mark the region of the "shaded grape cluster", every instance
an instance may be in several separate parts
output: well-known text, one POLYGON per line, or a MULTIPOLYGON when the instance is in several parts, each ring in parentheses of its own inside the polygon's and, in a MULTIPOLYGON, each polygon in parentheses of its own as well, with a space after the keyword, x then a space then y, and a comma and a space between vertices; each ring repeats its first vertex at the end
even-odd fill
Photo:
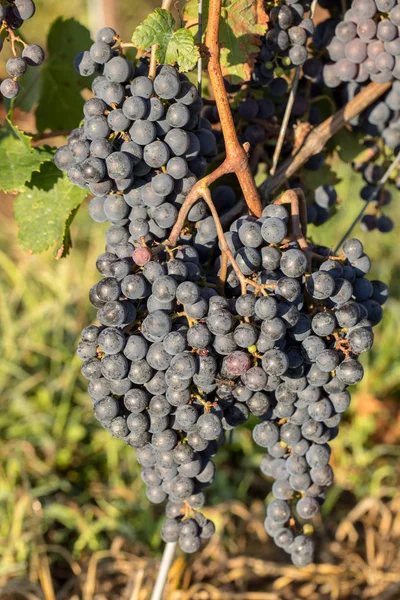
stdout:
POLYGON ((307 43, 314 31, 314 25, 312 20, 309 16, 310 3, 306 1, 293 2, 289 0, 284 1, 275 6, 267 6, 267 11, 269 18, 269 26, 263 41, 262 47, 259 53, 253 76, 255 82, 264 86, 272 82, 274 75, 282 74, 284 70, 304 64, 308 57, 307 43))
POLYGON ((361 219, 360 226, 363 231, 370 231, 377 230, 383 233, 388 233, 393 230, 394 224, 391 218, 385 214, 385 208, 391 204, 393 199, 392 192, 380 183, 387 167, 389 161, 382 162, 381 153, 379 147, 374 143, 368 143, 364 152, 361 156, 359 161, 356 160, 353 165, 353 169, 361 173, 364 181, 364 185, 361 190, 360 195, 361 201, 369 203, 369 208, 361 219))
POLYGON ((307 223, 319 226, 327 222, 334 213, 334 208, 336 205, 338 200, 337 193, 334 186, 328 185, 317 186, 314 192, 314 202, 307 204, 307 223))
MULTIPOLYGON (((255 151, 263 150, 258 154, 258 162, 268 162, 272 159, 275 148, 275 141, 278 137, 285 112, 289 95, 289 86, 287 80, 283 77, 275 77, 268 86, 263 87, 253 83, 241 91, 239 101, 235 101, 231 108, 239 141, 243 144, 247 142, 251 145, 249 151, 251 157, 255 151)), ((295 138, 294 131, 299 122, 307 116, 310 125, 317 126, 323 122, 323 115, 320 110, 313 105, 307 92, 307 82, 301 80, 295 98, 289 122, 288 133, 284 142, 281 155, 282 161, 293 154, 295 147, 295 138)), ((224 152, 224 141, 221 133, 218 129, 219 117, 216 106, 208 105, 203 109, 203 114, 215 127, 214 131, 219 152, 224 152)), ((317 171, 325 165, 325 152, 319 152, 309 158, 305 165, 306 170, 317 171)), ((321 82, 313 82, 313 97, 322 94, 323 87, 321 82)))
MULTIPOLYGON (((39 45, 26 43, 17 37, 17 42, 22 44, 23 48, 21 56, 17 55, 14 41, 12 47, 14 56, 7 60, 6 66, 6 70, 9 76, 0 83, 0 94, 6 98, 11 99, 15 98, 18 94, 20 90, 19 80, 27 70, 29 66, 34 67, 41 65, 44 61, 45 55, 43 50, 39 45)), ((13 32, 21 27, 25 21, 34 16, 36 7, 33 0, 12 0, 6 4, 0 4, 0 20, 3 29, 5 29, 13 35, 13 32)), ((4 40, 0 38, 0 52, 4 44, 4 40)))
MULTIPOLYGON (((396 150, 400 145, 400 123, 398 111, 400 110, 400 81, 394 81, 389 91, 385 94, 357 117, 351 121, 351 124, 356 131, 378 138, 382 138, 385 145, 392 150, 396 150)), ((349 101, 362 91, 365 85, 352 83, 348 83, 344 93, 344 100, 349 101)))

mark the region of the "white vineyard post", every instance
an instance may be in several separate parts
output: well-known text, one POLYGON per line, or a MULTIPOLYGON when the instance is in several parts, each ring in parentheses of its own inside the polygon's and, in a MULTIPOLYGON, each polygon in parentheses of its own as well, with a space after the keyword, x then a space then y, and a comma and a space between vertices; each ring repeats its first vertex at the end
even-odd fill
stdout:
POLYGON ((169 571, 173 562, 177 544, 178 543, 174 542, 165 544, 164 550, 160 566, 154 588, 151 596, 151 600, 162 600, 162 598, 169 571))

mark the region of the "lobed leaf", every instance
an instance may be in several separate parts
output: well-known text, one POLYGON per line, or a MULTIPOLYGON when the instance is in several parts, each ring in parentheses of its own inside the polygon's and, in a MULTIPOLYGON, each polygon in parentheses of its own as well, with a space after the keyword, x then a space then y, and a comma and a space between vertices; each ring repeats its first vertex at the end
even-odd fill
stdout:
POLYGON ((53 153, 49 148, 43 147, 31 147, 31 137, 20 131, 12 122, 8 116, 4 124, 0 129, 0 188, 4 193, 22 191, 26 183, 30 181, 33 173, 40 170, 41 165, 45 162, 53 160, 53 153))
POLYGON ((14 205, 14 213, 19 229, 19 240, 22 248, 32 253, 41 253, 57 242, 61 245, 56 257, 64 256, 70 243, 69 236, 69 227, 77 209, 87 195, 87 191, 75 186, 67 179, 66 174, 58 178, 55 173, 54 185, 49 188, 49 182, 52 178, 51 170, 56 168, 51 164, 52 169, 45 169, 35 177, 34 185, 25 187, 16 199, 14 205))
POLYGON ((173 64, 178 63, 180 71, 189 71, 194 67, 199 56, 199 51, 195 44, 193 33, 186 29, 180 28, 175 33, 175 22, 172 16, 168 10, 157 8, 137 27, 132 36, 132 42, 139 48, 146 49, 157 44, 156 58, 159 63, 173 64))
POLYGON ((164 59, 164 61, 159 61, 169 64, 178 63, 180 71, 185 72, 189 71, 194 68, 199 57, 199 52, 198 48, 195 44, 194 38, 191 32, 187 29, 181 28, 172 36, 168 45, 164 59))
POLYGON ((72 238, 70 229, 73 222, 79 210, 80 206, 81 205, 77 205, 70 213, 67 219, 64 224, 64 228, 63 235, 61 242, 56 249, 54 256, 56 260, 67 257, 72 247, 72 238))
POLYGON ((175 22, 169 11, 161 8, 156 8, 135 30, 132 36, 132 42, 138 47, 146 49, 155 44, 159 45, 160 49, 167 47, 169 41, 173 34, 175 22))

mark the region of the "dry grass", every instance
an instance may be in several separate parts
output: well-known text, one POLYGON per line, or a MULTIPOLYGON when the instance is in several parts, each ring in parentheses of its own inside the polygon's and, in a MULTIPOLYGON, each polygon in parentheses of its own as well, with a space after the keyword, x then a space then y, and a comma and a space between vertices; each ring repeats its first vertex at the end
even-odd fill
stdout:
MULTIPOLYGON (((250 510, 239 502, 228 503, 209 513, 217 520, 219 530, 229 536, 228 547, 218 533, 200 554, 187 558, 179 554, 172 567, 163 600, 397 600, 400 595, 400 495, 389 501, 369 497, 357 504, 337 527, 334 535, 327 529, 320 538, 318 556, 322 562, 301 570, 288 564, 284 553, 280 553, 268 539, 262 526, 263 505, 255 501, 250 510)), ((42 544, 30 559, 28 578, 18 578, 18 565, 14 564, 12 572, 0 575, 0 598, 6 600, 149 600, 159 561, 145 555, 139 556, 125 543, 122 537, 117 537, 109 550, 96 552, 79 563, 63 547, 42 544)))

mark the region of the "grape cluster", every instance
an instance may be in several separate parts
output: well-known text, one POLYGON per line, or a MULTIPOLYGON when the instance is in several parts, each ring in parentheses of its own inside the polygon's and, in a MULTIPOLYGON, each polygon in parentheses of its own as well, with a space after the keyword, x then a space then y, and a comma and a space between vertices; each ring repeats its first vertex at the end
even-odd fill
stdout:
POLYGON ((338 87, 340 83, 353 81, 360 84, 369 81, 382 83, 394 80, 400 79, 400 38, 399 34, 400 18, 400 7, 397 0, 353 0, 350 9, 345 13, 344 20, 339 22, 336 26, 334 36, 327 47, 328 56, 332 62, 324 66, 323 75, 325 83, 328 87, 338 87))
MULTIPOLYGON (((382 137, 386 146, 391 149, 396 149, 400 144, 400 130, 398 112, 400 108, 400 82, 395 79, 390 90, 357 117, 350 122, 352 126, 363 133, 375 137, 382 137)), ((313 38, 313 43, 318 52, 319 56, 327 49, 329 54, 337 42, 336 30, 349 22, 331 18, 319 23, 315 30, 313 38)), ((315 81, 336 88, 342 81, 330 76, 334 73, 335 63, 325 64, 323 58, 310 58, 305 65, 305 71, 308 64, 313 64, 315 81)), ((346 80, 342 95, 336 98, 341 105, 353 99, 355 95, 359 94, 369 82, 369 78, 362 78, 353 80, 346 80)))
MULTIPOLYGON (((239 141, 243 144, 247 142, 251 145, 249 151, 251 157, 256 149, 257 158, 254 163, 271 163, 275 148, 274 140, 278 139, 290 92, 288 74, 293 65, 287 57, 279 60, 269 45, 263 40, 252 75, 252 79, 244 86, 237 88, 226 84, 228 92, 237 92, 232 99, 231 109, 239 141)), ((300 79, 290 116, 288 130, 281 152, 281 160, 290 157, 296 149, 296 130, 301 131, 308 123, 313 126, 318 126, 324 119, 323 113, 309 100, 325 93, 321 77, 323 64, 320 59, 309 57, 303 65, 304 76, 300 79)), ((314 28, 312 19, 306 16, 309 9, 309 3, 288 3, 272 7, 269 3, 267 7, 274 14, 281 9, 285 12, 288 7, 302 16, 301 26, 306 28, 308 37, 313 36, 314 28)), ((219 116, 216 106, 207 105, 202 113, 213 124, 219 152, 224 152, 224 140, 218 128, 219 116)), ((310 158, 305 165, 306 170, 320 170, 325 162, 324 152, 319 152, 310 158)))
MULTIPOLYGON (((197 93, 196 87, 169 65, 161 66, 153 82, 147 75, 149 66, 143 62, 137 68, 117 50, 112 50, 118 39, 114 30, 107 28, 100 31, 90 51, 81 53, 74 62, 78 71, 82 76, 101 72, 94 80, 92 87, 95 96, 84 104, 84 119, 82 127, 72 132, 67 144, 58 149, 55 158, 56 165, 67 173, 71 182, 89 190, 95 196, 90 203, 89 213, 96 222, 110 221, 115 227, 129 225, 129 234, 121 234, 124 242, 135 244, 140 240, 147 241, 165 239, 176 219, 179 208, 198 178, 204 176, 208 161, 216 156, 216 141, 208 120, 200 116, 202 102, 197 93)), ((195 223, 206 216, 206 205, 201 203, 189 213, 189 221, 195 223)), ((134 248, 129 246, 130 255, 134 248)))
MULTIPOLYGON (((290 224, 289 213, 281 205, 269 205, 258 220, 249 216, 236 220, 225 237, 242 272, 267 290, 268 295, 256 295, 251 285, 244 295, 234 270, 228 270, 226 299, 201 280, 204 269, 195 246, 182 243, 173 257, 159 253, 155 258, 148 247, 138 246, 133 253, 129 274, 119 273, 118 243, 98 258, 97 267, 104 278, 91 289, 91 302, 97 307, 100 326, 85 328, 78 350, 97 418, 111 433, 136 449, 149 500, 158 503, 168 499, 162 535, 164 541, 178 541, 184 551, 194 552, 215 527, 198 512, 205 502, 204 488, 212 482, 215 472, 212 458, 223 441, 223 433, 241 424, 252 414, 262 419, 252 432, 256 443, 268 450, 268 458, 262 459, 262 470, 276 479, 273 489, 275 499, 268 508, 266 527, 279 546, 289 551, 295 564, 302 566, 312 561, 312 541, 291 527, 294 508, 300 520, 315 517, 332 478, 327 443, 336 437, 341 416, 351 400, 346 387, 359 382, 364 372, 356 357, 371 348, 373 341, 372 327, 380 321, 388 288, 379 282, 369 282, 365 277, 371 266, 360 242, 351 239, 344 245, 344 256, 335 261, 328 249, 314 248, 325 261, 310 273, 307 255, 294 242, 284 243, 290 224)), ((206 244, 216 241, 210 226, 206 244)))
MULTIPOLYGON (((109 28, 100 31, 90 51, 81 53, 74 64, 82 75, 98 74, 93 83, 95 97, 84 103, 84 123, 56 153, 55 162, 72 181, 95 194, 88 208, 95 221, 109 221, 105 251, 95 263, 102 278, 88 293, 99 323, 85 328, 77 350, 97 419, 111 434, 135 449, 149 501, 158 504, 166 502, 166 518, 160 535, 165 542, 178 542, 185 552, 195 552, 214 533, 214 524, 202 514, 206 489, 215 478, 214 458, 227 432, 247 421, 252 414, 260 420, 253 430, 254 441, 267 451, 261 462, 261 471, 275 480, 265 522, 266 530, 299 567, 313 562, 312 526, 303 523, 317 515, 332 479, 329 442, 336 437, 341 416, 351 403, 348 387, 362 380, 363 370, 357 356, 372 349, 373 327, 380 322, 388 288, 383 283, 366 279, 371 263, 358 239, 347 240, 341 256, 333 256, 328 248, 294 242, 291 212, 280 204, 267 205, 259 219, 246 215, 233 222, 224 237, 242 274, 248 279, 245 286, 231 264, 226 272, 225 297, 216 291, 223 264, 215 222, 201 199, 191 209, 175 249, 163 244, 190 189, 205 172, 208 160, 215 158, 218 135, 212 132, 195 87, 171 65, 159 66, 154 82, 149 78, 146 61, 135 66, 123 56, 117 34, 109 28)), ((337 200, 334 187, 320 186, 309 209, 309 222, 323 223, 337 200)), ((235 205, 236 195, 230 186, 220 185, 212 190, 213 201, 220 214, 235 205)), ((256 111, 247 97, 237 109, 250 128, 256 111)), ((308 168, 321 168, 322 153, 311 159, 308 168)), ((213 122, 218 118, 214 107, 204 109, 213 122)), ((301 4, 286 3, 293 11, 301 4)), ((258 112, 265 105, 256 101, 258 112)))
POLYGON ((272 82, 274 75, 278 75, 288 68, 303 65, 308 58, 307 43, 314 31, 314 25, 312 19, 307 16, 310 6, 308 1, 285 0, 277 6, 266 7, 269 17, 269 25, 257 61, 253 76, 255 82, 264 86, 272 82))
POLYGON ((236 298, 233 314, 241 317, 243 321, 236 324, 221 310, 218 320, 220 331, 216 348, 218 352, 226 355, 222 363, 222 374, 233 380, 232 395, 247 405, 248 410, 262 420, 253 430, 254 441, 269 452, 261 462, 262 472, 276 479, 272 491, 275 498, 268 507, 265 527, 278 545, 290 553, 295 565, 304 566, 312 561, 314 543, 292 524, 297 521, 301 523, 316 516, 325 497, 323 490, 333 482, 333 472, 329 465, 330 451, 328 443, 336 437, 342 414, 350 404, 349 386, 359 383, 363 376, 363 367, 358 361, 359 355, 370 350, 374 341, 373 328, 382 318, 382 306, 387 298, 387 287, 379 281, 370 282, 366 277, 371 265, 361 243, 354 238, 345 242, 342 257, 333 257, 327 248, 312 248, 324 261, 310 272, 307 256, 294 242, 281 246, 288 232, 289 215, 281 205, 269 205, 260 220, 243 216, 234 223, 226 237, 238 264, 247 277, 253 277, 268 290, 268 296, 256 297, 249 288, 245 295, 237 295, 239 288, 234 272, 229 274, 228 281, 236 298))
MULTIPOLYGON (((257 159, 253 162, 270 164, 275 148, 273 141, 278 138, 283 118, 286 110, 289 94, 289 70, 295 66, 289 58, 288 53, 276 54, 269 42, 264 37, 252 74, 252 79, 243 87, 225 84, 228 92, 237 92, 232 99, 231 107, 239 142, 250 144, 250 156, 256 149, 257 159)), ((323 113, 313 104, 312 99, 325 93, 321 77, 323 64, 320 58, 306 57, 303 67, 304 76, 300 80, 295 97, 289 121, 288 133, 285 138, 281 154, 281 160, 291 156, 296 149, 296 129, 300 132, 307 123, 317 127, 324 119, 323 113)), ((291 13, 296 14, 295 20, 301 17, 300 22, 293 27, 294 30, 303 29, 309 39, 315 31, 312 19, 308 16, 310 7, 309 2, 280 2, 278 7, 267 2, 266 9, 270 16, 270 23, 266 38, 274 36, 273 32, 279 31, 277 15, 291 13), (276 26, 272 24, 275 18, 276 26)), ((217 141, 219 153, 224 151, 224 140, 218 128, 219 116, 216 106, 206 105, 203 114, 215 127, 214 131, 217 141)), ((305 165, 306 170, 319 170, 324 165, 325 157, 324 152, 319 152, 310 158, 305 165)), ((326 213, 317 215, 312 209, 312 216, 319 224, 325 221, 326 213)), ((286 30, 281 29, 279 38, 287 36, 286 30)), ((317 206, 313 199, 317 213, 322 213, 317 206)))
POLYGON ((253 149, 258 144, 267 142, 268 136, 268 132, 263 126, 259 126, 261 121, 265 123, 277 121, 283 114, 288 92, 288 82, 282 77, 275 77, 269 83, 265 90, 263 97, 257 100, 248 95, 238 104, 236 111, 234 111, 234 117, 238 132, 240 141, 249 143, 253 149))
MULTIPOLYGON (((390 89, 378 100, 349 122, 354 132, 358 132, 364 136, 365 151, 361 152, 361 160, 356 159, 352 165, 354 171, 362 173, 365 183, 360 196, 362 202, 371 200, 372 211, 362 217, 360 225, 363 231, 377 230, 383 233, 390 232, 393 228, 393 221, 384 212, 386 206, 391 203, 392 195, 388 189, 382 189, 378 183, 393 160, 392 151, 397 152, 400 146, 400 124, 398 112, 400 108, 400 81, 394 80, 390 89)), ((304 67, 306 73, 307 63, 312 63, 314 68, 313 88, 312 95, 319 95, 325 92, 321 86, 336 87, 337 79, 332 82, 326 74, 332 73, 333 64, 325 65, 321 56, 327 47, 329 52, 339 44, 337 39, 346 32, 346 27, 353 31, 354 7, 345 14, 345 21, 333 16, 317 24, 313 38, 313 43, 318 53, 319 58, 310 58, 304 67)), ((367 86, 370 80, 362 78, 346 82, 335 94, 335 100, 340 108, 350 101, 367 86)), ((319 220, 312 207, 308 207, 308 218, 310 223, 319 224, 319 220)), ((386 14, 395 6, 393 2, 379 4, 379 9, 386 14)), ((328 6, 329 2, 319 2, 325 8, 331 8, 335 13, 335 7, 328 6)))
POLYGON ((149 248, 137 247, 131 261, 132 272, 122 277, 117 273, 121 260, 109 250, 98 258, 97 267, 104 278, 91 289, 90 300, 98 309, 97 317, 101 327, 89 326, 83 331, 77 354, 83 359, 82 372, 89 381, 88 390, 93 402, 96 417, 111 434, 137 449, 137 459, 142 468, 141 476, 147 487, 147 498, 156 505, 169 498, 166 510, 167 519, 162 529, 162 539, 167 542, 178 541, 185 552, 194 552, 199 548, 201 538, 209 538, 214 530, 213 524, 199 513, 205 501, 204 489, 214 478, 215 469, 212 459, 223 440, 223 432, 233 417, 208 395, 216 390, 217 360, 210 347, 213 337, 203 318, 212 319, 219 306, 215 290, 199 286, 201 267, 196 250, 191 246, 181 245, 175 258, 153 260, 149 248))
MULTIPOLYGON (((0 94, 6 98, 11 99, 15 98, 19 94, 20 86, 18 80, 23 76, 29 66, 35 67, 42 64, 45 57, 43 49, 39 46, 35 44, 27 44, 19 38, 15 38, 13 31, 20 28, 25 20, 30 19, 35 13, 35 4, 33 0, 11 0, 6 4, 0 4, 0 21, 2 24, 2 29, 6 29, 13 37, 14 35, 12 46, 14 56, 7 61, 6 68, 9 77, 3 80, 0 85, 0 94), (24 46, 21 56, 17 56, 15 48, 15 40, 24 46)), ((2 50, 4 42, 0 37, 0 51, 2 50)))
MULTIPOLYGON (((97 269, 104 278, 90 289, 90 301, 97 308, 100 327, 90 326, 83 331, 78 353, 84 362, 82 372, 87 379, 97 418, 114 435, 137 449, 148 498, 157 504, 169 496, 163 538, 168 542, 179 524, 179 540, 183 549, 190 553, 199 547, 200 537, 207 538, 213 533, 213 525, 197 511, 204 503, 204 489, 214 477, 214 466, 211 460, 221 442, 223 430, 218 410, 208 403, 203 391, 192 401, 193 378, 205 388, 215 375, 214 359, 201 349, 207 342, 201 329, 193 330, 186 340, 186 318, 177 317, 178 305, 194 318, 214 291, 195 284, 203 277, 197 249, 182 242, 175 257, 161 253, 155 262, 148 247, 154 246, 154 240, 164 240, 175 222, 179 208, 197 179, 204 174, 208 161, 215 156, 215 139, 208 121, 199 115, 202 105, 195 87, 172 67, 161 65, 153 83, 147 76, 148 66, 144 61, 137 68, 112 47, 119 43, 116 33, 108 28, 100 31, 90 52, 80 54, 74 62, 79 73, 87 75, 100 72, 92 85, 96 97, 85 102, 83 127, 71 133, 68 144, 57 150, 55 164, 67 173, 72 182, 90 190, 95 195, 88 207, 94 221, 112 223, 106 234, 106 251, 97 259, 97 269), (200 432, 197 436, 191 431, 198 422, 200 432), (99 59, 106 55, 103 67, 99 59)), ((201 201, 188 213, 189 224, 207 220, 206 205, 201 201)), ((201 234, 192 235, 188 226, 186 238, 201 246, 201 234)))
MULTIPOLYGON (((392 219, 385 214, 385 208, 392 202, 392 194, 387 188, 380 186, 380 181, 384 175, 386 170, 392 162, 392 151, 397 152, 400 145, 400 123, 397 112, 400 108, 400 81, 394 81, 390 90, 357 117, 350 122, 353 130, 369 136, 364 142, 365 149, 361 154, 361 161, 355 160, 352 166, 355 171, 361 173, 365 183, 360 194, 361 201, 371 201, 372 211, 364 215, 360 224, 363 231, 377 230, 383 233, 391 232, 394 226, 392 219), (384 142, 385 149, 380 141, 384 142)), ((348 102, 363 90, 363 84, 357 84, 349 82, 343 91, 344 102, 348 102)))
MULTIPOLYGON (((398 112, 400 108, 400 81, 394 81, 390 90, 357 117, 351 121, 351 125, 358 131, 376 138, 382 138, 385 145, 392 150, 396 150, 400 145, 400 122, 398 112)), ((362 91, 364 86, 351 81, 346 87, 344 94, 344 100, 349 101, 362 91)))
POLYGON ((360 225, 363 231, 371 231, 376 229, 382 233, 387 233, 393 230, 394 224, 391 218, 385 214, 385 207, 392 203, 392 192, 380 184, 380 182, 385 172, 388 161, 379 164, 380 152, 378 145, 369 143, 366 150, 361 156, 361 160, 353 163, 353 169, 362 174, 365 184, 360 193, 362 201, 370 202, 372 210, 365 214, 362 218, 360 225))
MULTIPOLYGON (((283 77, 275 77, 268 86, 261 89, 254 83, 246 89, 241 90, 241 99, 231 107, 239 141, 243 144, 247 141, 250 145, 250 157, 256 148, 262 149, 259 161, 268 163, 272 158, 275 148, 273 141, 278 138, 281 125, 284 116, 289 94, 289 88, 287 80, 283 77), (263 97, 258 97, 260 90, 263 97), (256 95, 257 99, 251 96, 256 95)), ((311 125, 317 126, 324 120, 321 111, 310 103, 307 93, 307 87, 302 80, 297 91, 289 123, 289 133, 286 137, 282 150, 282 160, 292 155, 295 145, 295 129, 306 115, 311 125)), ((306 162, 305 168, 312 171, 321 169, 324 164, 325 157, 323 152, 319 152, 306 162)), ((203 114, 212 124, 217 126, 219 119, 218 112, 215 106, 209 105, 204 108, 203 114)), ((219 152, 224 152, 224 141, 220 131, 216 127, 214 131, 219 152)), ((319 93, 313 90, 316 97, 319 93)))

